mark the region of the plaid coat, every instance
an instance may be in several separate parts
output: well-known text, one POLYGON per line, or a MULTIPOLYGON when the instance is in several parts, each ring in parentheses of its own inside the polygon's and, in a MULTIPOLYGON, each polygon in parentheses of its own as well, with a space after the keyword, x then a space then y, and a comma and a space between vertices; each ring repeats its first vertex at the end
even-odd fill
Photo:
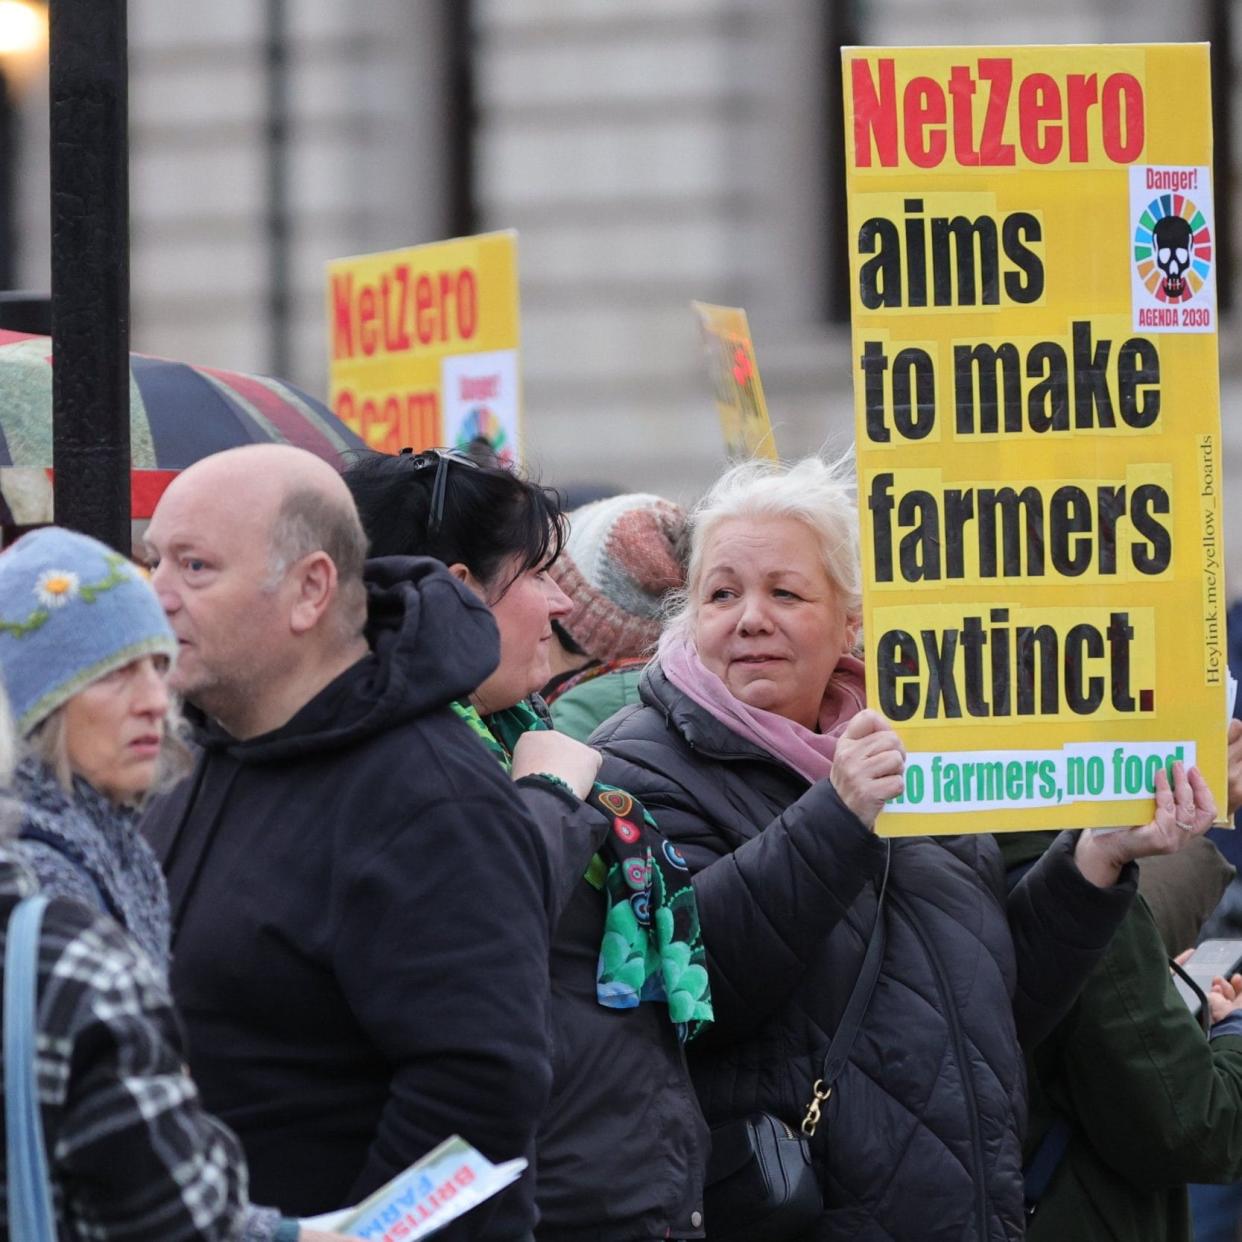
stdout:
MULTIPOLYGON (((60 1242, 162 1242, 241 1239, 246 1229, 246 1170, 236 1138, 202 1109, 193 1082, 185 1072, 174 1013, 165 985, 149 962, 110 920, 64 900, 54 900, 45 913, 39 951, 38 1084, 60 1242)), ((0 941, 6 936, 8 916, 19 899, 34 889, 34 881, 7 849, 0 848, 0 941)), ((5 1154, 0 1146, 0 1240, 8 1241, 5 1154)))

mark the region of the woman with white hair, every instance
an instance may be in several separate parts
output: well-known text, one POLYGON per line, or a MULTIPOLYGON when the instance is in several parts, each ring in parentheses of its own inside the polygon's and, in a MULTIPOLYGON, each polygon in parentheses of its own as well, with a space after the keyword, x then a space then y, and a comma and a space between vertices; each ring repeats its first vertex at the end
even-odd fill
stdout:
MULTIPOLYGON (((865 708, 863 664, 854 656, 861 606, 856 506, 846 466, 806 459, 790 469, 758 462, 733 468, 716 484, 693 515, 684 607, 666 630, 642 686, 643 705, 615 715, 591 739, 606 755, 600 775, 641 797, 692 871, 712 977, 716 1022, 710 1038, 689 1049, 696 1088, 710 1125, 765 1111, 796 1128, 804 1118, 824 1207, 805 1237, 958 1242, 1021 1238, 1023 1231, 1022 1154, 1025 1095, 1021 1041, 1036 1042, 1063 1014, 1132 901, 1138 855, 1174 851, 1210 826, 1216 810, 1205 784, 1194 770, 1158 784, 1154 819, 1134 832, 1064 834, 1008 896, 996 841, 990 836, 880 840, 872 831, 880 809, 902 789, 904 749, 883 717, 865 708), (849 1047, 832 1044, 857 981, 871 975, 849 1047), (824 1066, 830 1048, 846 1061, 836 1073, 824 1066)), ((713 1219, 708 1197, 706 1235, 733 1234, 736 1221, 713 1219)))

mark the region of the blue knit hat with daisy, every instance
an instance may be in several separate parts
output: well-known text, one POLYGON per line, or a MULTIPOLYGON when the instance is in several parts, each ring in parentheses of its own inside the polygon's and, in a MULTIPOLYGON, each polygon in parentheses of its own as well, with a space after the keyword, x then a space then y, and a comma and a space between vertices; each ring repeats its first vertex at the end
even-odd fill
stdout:
POLYGON ((25 535, 0 555, 0 670, 19 732, 23 737, 87 685, 149 653, 176 657, 178 644, 154 592, 140 570, 114 550, 85 535, 57 527, 45 527, 25 535))

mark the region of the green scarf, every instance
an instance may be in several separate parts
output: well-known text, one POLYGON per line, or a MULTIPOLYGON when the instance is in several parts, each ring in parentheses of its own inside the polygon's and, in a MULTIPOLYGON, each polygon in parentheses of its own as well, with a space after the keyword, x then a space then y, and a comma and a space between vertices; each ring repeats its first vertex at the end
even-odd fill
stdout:
MULTIPOLYGON (((597 782, 585 800, 607 818, 612 828, 600 854, 594 856, 584 878, 605 895, 606 913, 597 973, 597 999, 605 1008, 635 1008, 641 1001, 663 1001, 682 1041, 696 1036, 713 1017, 707 971, 695 896, 685 861, 671 843, 663 839, 653 818, 636 798, 621 789, 597 782)), ((512 772, 512 750, 522 733, 549 727, 526 700, 484 719, 469 702, 457 701, 452 708, 507 771, 512 772)))

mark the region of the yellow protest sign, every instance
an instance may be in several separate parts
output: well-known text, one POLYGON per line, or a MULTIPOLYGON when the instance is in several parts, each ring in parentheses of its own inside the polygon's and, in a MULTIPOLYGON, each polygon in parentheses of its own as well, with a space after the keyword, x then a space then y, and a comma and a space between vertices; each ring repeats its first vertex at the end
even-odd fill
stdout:
POLYGON ((698 316, 708 369, 728 457, 732 459, 762 458, 777 460, 774 432, 770 422, 746 314, 742 308, 727 307, 692 301, 691 306, 698 316))
POLYGON ((1204 45, 1090 47, 846 49, 843 55, 852 289, 852 328, 869 702, 893 722, 908 750, 906 792, 881 815, 880 832, 899 834, 1134 824, 1149 819, 1156 771, 1176 759, 1198 765, 1222 806, 1225 796, 1226 668, 1219 481, 1221 464, 1208 48, 1204 45))
POLYGON ((506 231, 331 261, 327 270, 330 403, 335 413, 377 450, 394 453, 405 447, 462 446, 482 436, 507 463, 519 455, 521 411, 516 233, 506 231))

